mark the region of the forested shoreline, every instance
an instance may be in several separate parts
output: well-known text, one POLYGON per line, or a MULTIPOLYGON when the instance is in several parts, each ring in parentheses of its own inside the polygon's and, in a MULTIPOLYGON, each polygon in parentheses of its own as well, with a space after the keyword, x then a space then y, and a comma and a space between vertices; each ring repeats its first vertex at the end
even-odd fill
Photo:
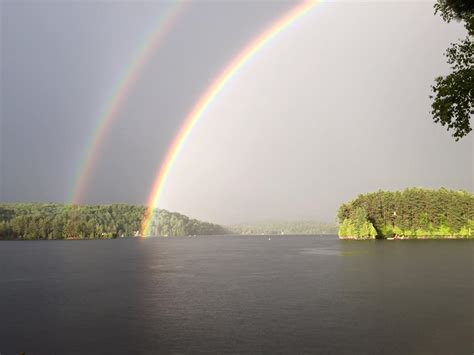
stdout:
MULTIPOLYGON (((121 237, 138 236, 142 221, 146 210, 146 206, 141 206, 122 204, 98 205, 75 205, 48 203, 2 203, 0 207, 0 240, 47 240, 70 239, 110 239, 121 237)), ((332 234, 337 234, 337 225, 312 221, 259 222, 234 225, 228 227, 193 219, 181 214, 158 209, 153 212, 155 216, 151 227, 151 234, 155 236, 217 235, 232 234, 309 234, 313 235, 332 234)))
POLYGON ((402 191, 381 191, 360 195, 355 199, 341 206, 338 211, 339 235, 341 239, 379 239, 393 238, 397 239, 438 238, 474 238, 474 194, 464 191, 456 191, 443 188, 435 190, 416 188, 409 188, 402 191))
MULTIPOLYGON (((78 205, 26 203, 5 203, 0 205, 0 240, 25 239, 29 240, 42 239, 110 239, 120 237, 137 236, 146 210, 146 206, 139 206, 122 204, 100 205, 78 205)), ((166 236, 227 234, 228 232, 224 227, 190 218, 181 214, 164 210, 156 210, 157 216, 153 231, 154 235, 166 236)))
POLYGON ((306 220, 302 220, 300 221, 267 221, 237 224, 229 226, 230 230, 237 234, 251 235, 254 234, 265 234, 274 235, 278 234, 299 235, 333 235, 337 234, 337 223, 330 223, 306 220))
MULTIPOLYGON (((379 191, 360 195, 355 199, 342 205, 338 211, 339 231, 334 224, 310 221, 288 222, 259 222, 226 227, 193 219, 181 214, 164 210, 156 210, 151 235, 162 236, 244 234, 332 234, 338 233, 340 239, 435 238, 474 238, 474 194, 464 191, 457 191, 444 189, 434 190, 415 188, 410 188, 403 191, 379 191)), ((124 204, 98 205, 81 205, 26 203, 2 203, 0 207, 0 240, 28 239, 110 239, 119 237, 138 236, 142 221, 147 207, 124 204)))

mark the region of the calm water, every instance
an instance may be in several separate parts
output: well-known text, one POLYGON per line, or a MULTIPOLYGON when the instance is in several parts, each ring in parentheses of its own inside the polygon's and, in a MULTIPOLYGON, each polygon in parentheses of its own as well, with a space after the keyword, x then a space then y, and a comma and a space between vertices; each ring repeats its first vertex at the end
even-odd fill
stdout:
POLYGON ((474 350, 473 265, 474 241, 380 241, 366 242, 340 241, 335 238, 301 237, 260 237, 224 237, 124 239, 105 241, 24 241, 0 243, 0 351, 2 355, 24 351, 29 354, 101 353, 105 354, 154 353, 301 353, 472 354, 474 350))

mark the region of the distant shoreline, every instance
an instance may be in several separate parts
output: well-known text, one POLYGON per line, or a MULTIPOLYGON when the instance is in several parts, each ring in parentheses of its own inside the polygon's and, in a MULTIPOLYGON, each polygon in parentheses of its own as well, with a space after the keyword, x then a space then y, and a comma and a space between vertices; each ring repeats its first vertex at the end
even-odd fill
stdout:
POLYGON ((258 234, 223 234, 219 235, 202 235, 162 236, 158 236, 136 237, 132 236, 112 238, 86 238, 88 239, 80 238, 43 239, 12 238, 10 239, 0 239, 0 242, 5 241, 5 242, 12 241, 94 241, 99 240, 104 241, 109 240, 132 239, 142 240, 149 239, 173 239, 180 238, 178 239, 216 237, 228 238, 237 237, 244 237, 249 239, 254 238, 268 238, 303 237, 314 238, 337 239, 344 241, 409 241, 424 240, 422 241, 431 240, 474 240, 473 236, 469 237, 457 236, 444 236, 432 237, 428 236, 414 237, 384 238, 370 239, 363 239, 355 237, 340 237, 336 234, 258 234))
POLYGON ((340 240, 350 240, 365 241, 369 240, 378 241, 399 241, 405 240, 403 241, 409 240, 407 241, 420 240, 474 240, 474 236, 435 236, 437 237, 430 236, 408 237, 402 237, 394 238, 396 237, 385 238, 381 238, 363 239, 356 237, 349 237, 345 236, 343 237, 339 237, 340 240))
POLYGON ((22 238, 18 238, 0 239, 0 243, 2 241, 73 241, 108 240, 135 239, 142 240, 152 238, 166 239, 181 238, 188 238, 211 237, 244 237, 248 238, 261 237, 309 237, 334 238, 334 239, 338 238, 337 234, 217 234, 213 235, 209 234, 207 235, 191 235, 169 236, 149 236, 145 237, 133 236, 128 236, 112 238, 66 238, 46 239, 38 238, 34 239, 22 238))

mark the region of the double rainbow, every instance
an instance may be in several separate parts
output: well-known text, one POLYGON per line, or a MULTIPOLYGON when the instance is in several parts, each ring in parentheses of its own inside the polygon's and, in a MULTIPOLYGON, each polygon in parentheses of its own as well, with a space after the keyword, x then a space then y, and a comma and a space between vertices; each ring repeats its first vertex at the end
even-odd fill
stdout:
POLYGON ((146 37, 139 49, 133 57, 118 81, 113 92, 97 122, 80 164, 77 172, 70 199, 73 204, 79 204, 84 195, 85 189, 90 178, 93 169, 96 164, 102 145, 105 139, 105 135, 125 101, 134 84, 137 80, 164 37, 175 22, 184 8, 184 1, 180 0, 172 3, 166 11, 159 17, 151 32, 146 37))
POLYGON ((158 170, 147 205, 148 206, 142 224, 140 233, 143 237, 150 235, 156 208, 158 204, 169 174, 178 156, 180 151, 190 134, 193 128, 219 93, 232 79, 247 62, 268 43, 293 23, 311 10, 320 0, 306 0, 296 6, 282 17, 277 20, 258 36, 254 39, 242 50, 237 55, 220 74, 207 89, 197 102, 185 119, 166 155, 164 161, 158 170))

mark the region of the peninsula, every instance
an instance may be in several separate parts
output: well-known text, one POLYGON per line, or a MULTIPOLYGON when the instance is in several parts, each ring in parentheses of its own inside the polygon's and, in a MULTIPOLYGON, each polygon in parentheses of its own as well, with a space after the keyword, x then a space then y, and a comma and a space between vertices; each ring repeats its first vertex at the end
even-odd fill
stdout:
POLYGON ((474 194, 464 191, 456 191, 443 188, 436 190, 417 188, 409 188, 402 191, 380 191, 360 195, 355 199, 342 205, 338 210, 339 232, 339 238, 344 239, 445 239, 474 238, 474 194))

